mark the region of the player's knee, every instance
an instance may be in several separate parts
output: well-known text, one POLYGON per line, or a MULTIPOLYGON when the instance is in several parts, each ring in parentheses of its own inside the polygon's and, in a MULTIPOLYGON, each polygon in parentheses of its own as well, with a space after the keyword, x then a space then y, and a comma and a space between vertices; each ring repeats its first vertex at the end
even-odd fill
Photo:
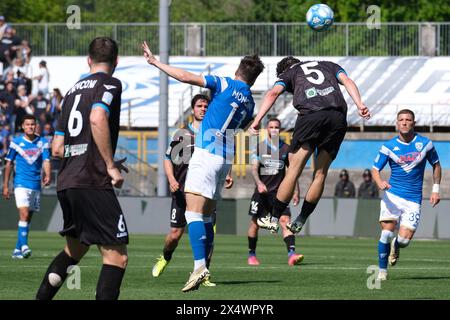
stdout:
POLYGON ((284 227, 285 227, 290 220, 290 217, 286 216, 287 215, 282 215, 279 220, 281 226, 284 227))
POLYGON ((48 278, 49 284, 53 287, 60 287, 62 284, 63 283, 62 278, 59 274, 52 272, 48 274, 48 278))
POLYGON ((400 248, 404 248, 408 246, 410 242, 410 240, 406 238, 404 238, 400 236, 398 236, 397 239, 398 244, 400 248))
POLYGON ((320 169, 316 171, 315 170, 314 177, 314 181, 322 183, 324 183, 327 175, 327 172, 324 170, 320 169))
POLYGON ((170 241, 173 242, 178 242, 181 237, 183 234, 183 228, 175 228, 171 230, 170 235, 170 241))
POLYGON ((123 268, 124 270, 127 267, 128 263, 128 256, 126 255, 121 255, 119 259, 118 258, 119 267, 123 268))
POLYGON ((380 241, 381 242, 386 244, 391 242, 394 236, 394 233, 392 231, 388 230, 382 230, 381 234, 380 241))

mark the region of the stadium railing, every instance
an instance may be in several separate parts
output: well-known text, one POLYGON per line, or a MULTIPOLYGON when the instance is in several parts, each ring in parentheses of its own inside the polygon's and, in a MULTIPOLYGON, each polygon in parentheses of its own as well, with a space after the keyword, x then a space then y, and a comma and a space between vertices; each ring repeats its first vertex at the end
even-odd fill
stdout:
MULTIPOLYGON (((380 29, 369 29, 366 23, 336 23, 328 32, 312 32, 305 23, 172 23, 170 27, 171 46, 171 55, 180 56, 192 55, 207 56, 240 56, 256 51, 262 56, 279 56, 290 55, 313 56, 417 56, 426 54, 422 47, 422 36, 425 29, 435 36, 433 55, 441 56, 450 55, 450 22, 409 22, 401 23, 387 22, 380 24, 380 29)), ((121 56, 141 56, 141 49, 139 45, 141 40, 150 39, 156 52, 159 47, 158 23, 82 23, 79 29, 70 29, 63 23, 14 23, 18 36, 29 40, 32 46, 34 55, 55 56, 84 56, 86 52, 86 44, 95 36, 110 36, 119 42, 121 56)))

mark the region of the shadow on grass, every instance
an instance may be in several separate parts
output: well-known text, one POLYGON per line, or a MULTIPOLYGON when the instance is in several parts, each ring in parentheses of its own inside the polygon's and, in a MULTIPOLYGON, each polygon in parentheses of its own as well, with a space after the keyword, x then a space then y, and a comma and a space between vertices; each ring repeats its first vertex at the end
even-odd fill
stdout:
POLYGON ((396 278, 396 280, 441 280, 450 279, 450 276, 425 276, 421 277, 417 276, 415 277, 406 277, 396 278))

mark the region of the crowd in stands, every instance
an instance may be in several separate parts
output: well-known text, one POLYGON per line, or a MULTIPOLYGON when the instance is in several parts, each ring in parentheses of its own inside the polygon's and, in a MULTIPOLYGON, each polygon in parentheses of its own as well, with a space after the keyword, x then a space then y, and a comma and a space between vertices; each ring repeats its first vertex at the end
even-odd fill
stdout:
POLYGON ((26 39, 20 39, 16 34, 16 30, 7 24, 4 17, 0 15, 0 129, 0 158, 6 154, 10 142, 13 137, 21 132, 21 124, 23 116, 27 114, 33 114, 38 120, 38 124, 37 133, 47 137, 51 140, 61 109, 61 105, 63 97, 59 89, 55 88, 52 92, 49 92, 49 74, 46 61, 40 61, 38 70, 33 70, 30 63, 32 58, 32 49, 29 43, 26 39))

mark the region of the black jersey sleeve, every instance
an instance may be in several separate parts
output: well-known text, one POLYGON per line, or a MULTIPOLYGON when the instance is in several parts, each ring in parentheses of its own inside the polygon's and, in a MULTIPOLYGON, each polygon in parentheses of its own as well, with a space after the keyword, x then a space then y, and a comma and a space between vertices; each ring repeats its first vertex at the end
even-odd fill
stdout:
POLYGON ((108 77, 103 81, 96 90, 93 103, 91 108, 99 107, 104 109, 109 115, 112 110, 111 109, 114 101, 120 101, 121 98, 122 88, 121 82, 117 79, 112 77, 108 77))
POLYGON ((277 80, 276 80, 274 85, 280 85, 284 86, 285 90, 286 91, 292 93, 293 93, 294 89, 295 81, 295 77, 296 73, 295 68, 291 68, 282 73, 277 80))
POLYGON ((67 121, 66 117, 63 116, 63 112, 64 112, 67 99, 65 97, 61 103, 61 114, 57 122, 55 130, 55 135, 57 135, 64 136, 65 134, 66 123, 67 121))
POLYGON ((183 129, 178 129, 173 135, 165 154, 165 158, 172 161, 172 151, 176 145, 177 146, 180 143, 182 142, 182 134, 181 130, 183 129))
POLYGON ((340 82, 338 77, 340 73, 345 73, 343 74, 347 75, 346 71, 339 65, 333 62, 329 61, 322 61, 322 62, 328 69, 332 71, 338 81, 339 82, 340 82))

